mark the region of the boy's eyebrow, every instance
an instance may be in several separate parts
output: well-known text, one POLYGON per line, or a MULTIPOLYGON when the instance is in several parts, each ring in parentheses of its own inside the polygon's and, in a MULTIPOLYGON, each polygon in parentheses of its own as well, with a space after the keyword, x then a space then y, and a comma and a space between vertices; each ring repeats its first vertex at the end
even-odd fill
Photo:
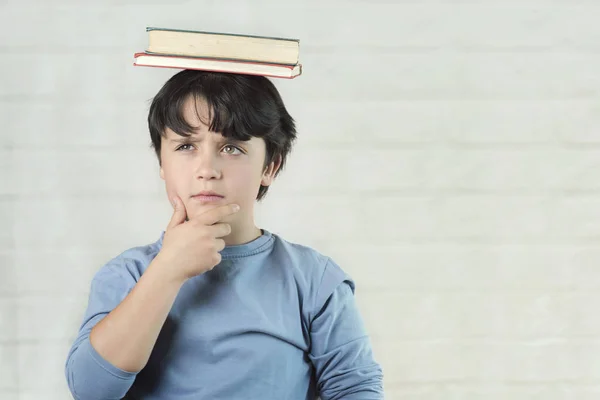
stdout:
MULTIPOLYGON (((167 139, 172 142, 181 143, 198 143, 203 141, 203 139, 197 137, 191 136, 189 137, 171 138, 167 139)), ((238 143, 236 144, 243 143, 241 142, 243 141, 235 139, 222 137, 218 142, 229 142, 238 143)))
POLYGON ((190 137, 182 137, 180 138, 171 138, 167 139, 171 142, 184 143, 194 142, 198 142, 202 141, 202 139, 190 137))

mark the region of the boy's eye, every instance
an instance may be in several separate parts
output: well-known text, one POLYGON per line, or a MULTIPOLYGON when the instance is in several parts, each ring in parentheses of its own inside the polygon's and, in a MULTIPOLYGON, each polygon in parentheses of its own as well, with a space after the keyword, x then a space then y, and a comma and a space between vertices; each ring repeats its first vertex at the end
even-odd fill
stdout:
MULTIPOLYGON (((240 153, 242 153, 241 148, 240 150, 237 146, 231 145, 227 145, 223 147, 222 151, 230 155, 237 155, 236 151, 240 153)), ((176 148, 176 151, 188 151, 193 149, 193 145, 191 144, 183 144, 176 148)))
POLYGON ((235 151, 237 151, 241 153, 241 151, 238 147, 231 145, 227 145, 223 147, 223 151, 226 151, 224 152, 231 155, 235 155, 236 154, 235 151))
POLYGON ((177 147, 176 151, 184 150, 188 150, 190 149, 192 145, 190 144, 182 144, 181 146, 177 147))

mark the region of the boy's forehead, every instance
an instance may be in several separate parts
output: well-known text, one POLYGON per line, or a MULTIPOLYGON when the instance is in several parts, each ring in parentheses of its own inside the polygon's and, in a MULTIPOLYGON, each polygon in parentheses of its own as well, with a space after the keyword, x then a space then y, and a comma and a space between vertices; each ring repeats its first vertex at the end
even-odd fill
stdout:
MULTIPOLYGON (((205 101, 199 98, 196 98, 189 96, 182 105, 181 110, 181 115, 186 123, 194 129, 191 132, 191 138, 196 138, 203 135, 205 133, 209 132, 209 128, 207 124, 209 123, 209 116, 208 107, 205 101)), ((180 140, 186 138, 183 136, 178 134, 169 128, 165 126, 165 138, 171 140, 180 140)), ((220 133, 212 132, 214 134, 222 136, 220 133)))
POLYGON ((185 121, 192 126, 197 127, 197 130, 203 131, 208 129, 209 117, 210 117, 207 103, 201 99, 196 99, 192 97, 188 97, 184 103, 182 107, 182 115, 185 121))
POLYGON ((188 117, 198 119, 198 117, 207 122, 209 115, 209 110, 208 103, 202 98, 195 96, 189 95, 185 100, 182 106, 183 116, 187 119, 188 117))
MULTIPOLYGON (((195 140, 201 141, 206 135, 210 134, 213 140, 224 141, 228 139, 219 132, 209 131, 210 116, 208 103, 201 97, 191 95, 183 102, 181 109, 181 115, 187 124, 193 128, 190 132, 191 136, 187 137, 178 134, 166 126, 164 138, 170 141, 195 140)), ((245 143, 251 143, 260 139, 253 136, 249 140, 244 140, 245 143)))

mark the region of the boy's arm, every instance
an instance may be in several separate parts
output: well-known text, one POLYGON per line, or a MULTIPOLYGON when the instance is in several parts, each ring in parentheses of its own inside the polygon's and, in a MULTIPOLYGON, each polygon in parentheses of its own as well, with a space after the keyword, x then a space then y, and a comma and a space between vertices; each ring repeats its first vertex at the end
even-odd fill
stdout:
POLYGON ((102 269, 93 280, 87 312, 79 333, 68 355, 65 369, 68 385, 74 397, 81 400, 104 399, 120 399, 127 393, 134 381, 137 374, 146 364, 162 327, 183 282, 170 278, 166 273, 169 269, 161 265, 161 260, 156 256, 136 284, 132 276, 122 276, 109 266, 102 269))
MULTIPOLYGON (((118 271, 128 271, 125 264, 113 270, 109 264, 94 277, 88 308, 80 332, 68 355, 65 370, 69 388, 76 399, 121 399, 132 385, 136 375, 147 363, 163 325, 184 282, 189 278, 205 272, 215 266, 222 259, 218 252, 225 247, 225 241, 219 238, 229 235, 231 228, 227 223, 219 223, 222 219, 239 211, 239 206, 229 204, 211 209, 187 224, 187 212, 180 198, 175 197, 173 215, 165 233, 160 251, 149 264, 137 283, 131 274, 120 276, 118 271)), ((118 257, 115 262, 120 263, 134 262, 118 257)))
POLYGON ((379 400, 384 398, 383 387, 383 375, 382 368, 374 359, 370 341, 354 298, 354 284, 349 280, 344 280, 340 283, 342 271, 330 259, 318 292, 332 286, 334 290, 311 321, 310 333, 311 339, 311 348, 309 356, 315 369, 318 390, 322 400, 352 399, 371 400, 379 400))

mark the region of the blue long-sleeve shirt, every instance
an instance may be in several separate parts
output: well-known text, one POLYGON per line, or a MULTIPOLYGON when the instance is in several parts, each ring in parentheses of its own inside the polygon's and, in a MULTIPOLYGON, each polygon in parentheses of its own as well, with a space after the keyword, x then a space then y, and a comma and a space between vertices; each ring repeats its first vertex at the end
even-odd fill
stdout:
POLYGON ((175 300, 146 366, 137 374, 119 369, 100 356, 90 344, 89 336, 91 329, 126 297, 161 248, 164 231, 155 243, 127 250, 103 266, 93 278, 86 312, 78 334, 68 354, 65 369, 68 386, 76 400, 142 399, 146 400, 251 399, 345 399, 383 399, 382 369, 374 359, 369 338, 354 299, 355 283, 335 262, 311 248, 291 243, 263 229, 262 236, 247 244, 226 247, 221 253, 223 261, 214 268, 185 282, 175 300))

